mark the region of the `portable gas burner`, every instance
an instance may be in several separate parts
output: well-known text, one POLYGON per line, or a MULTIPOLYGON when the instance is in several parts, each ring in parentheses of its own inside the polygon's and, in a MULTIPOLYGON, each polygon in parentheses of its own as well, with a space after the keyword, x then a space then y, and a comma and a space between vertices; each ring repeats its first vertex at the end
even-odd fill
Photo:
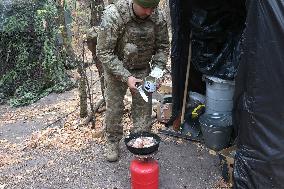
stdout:
POLYGON ((134 155, 134 159, 130 162, 131 185, 131 189, 158 189, 159 183, 159 166, 158 161, 154 159, 154 155, 156 154, 158 150, 159 144, 161 140, 159 136, 153 133, 145 132, 140 132, 131 134, 125 138, 125 143, 129 151, 134 155))

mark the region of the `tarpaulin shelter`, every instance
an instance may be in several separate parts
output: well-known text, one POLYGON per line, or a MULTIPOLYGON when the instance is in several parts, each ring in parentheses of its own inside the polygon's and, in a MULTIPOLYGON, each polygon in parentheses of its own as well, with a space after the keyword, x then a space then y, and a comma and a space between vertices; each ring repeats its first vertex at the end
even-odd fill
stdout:
POLYGON ((284 88, 284 1, 278 0, 247 0, 247 11, 246 28, 243 35, 242 56, 236 80, 235 102, 236 106, 235 112, 236 118, 235 124, 238 128, 238 149, 235 158, 234 178, 235 188, 284 188, 284 108, 283 104, 284 88))
POLYGON ((202 74, 205 74, 231 80, 234 79, 238 64, 240 34, 242 33, 245 16, 245 11, 244 0, 237 1, 233 0, 208 0, 204 1, 190 0, 185 1, 179 0, 170 0, 170 5, 172 24, 172 46, 171 50, 173 93, 173 112, 171 122, 179 115, 183 98, 184 84, 187 67, 189 51, 189 44, 191 40, 192 45, 191 68, 190 67, 189 89, 196 92, 203 93, 205 92, 205 84, 202 80, 202 74), (190 34, 193 37, 190 39, 190 34))
POLYGON ((235 157, 234 176, 234 188, 283 188, 284 172, 284 108, 282 104, 284 93, 284 43, 284 1, 280 0, 208 0, 204 1, 186 0, 170 0, 170 6, 172 22, 172 47, 171 51, 173 92, 173 105, 172 122, 180 112, 182 103, 186 68, 188 61, 188 46, 191 41, 192 48, 191 71, 189 79, 189 90, 204 93, 204 86, 200 75, 205 74, 227 79, 236 79, 236 88, 234 98, 234 123, 238 136, 238 149, 235 157))

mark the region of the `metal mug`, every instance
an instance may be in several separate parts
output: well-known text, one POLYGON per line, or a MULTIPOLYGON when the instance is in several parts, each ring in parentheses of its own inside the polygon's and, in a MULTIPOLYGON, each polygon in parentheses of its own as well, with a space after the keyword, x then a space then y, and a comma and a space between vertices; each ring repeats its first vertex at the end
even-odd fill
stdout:
POLYGON ((157 83, 156 78, 155 78, 151 76, 147 76, 144 80, 144 82, 143 87, 146 92, 152 93, 156 91, 157 89, 157 83))

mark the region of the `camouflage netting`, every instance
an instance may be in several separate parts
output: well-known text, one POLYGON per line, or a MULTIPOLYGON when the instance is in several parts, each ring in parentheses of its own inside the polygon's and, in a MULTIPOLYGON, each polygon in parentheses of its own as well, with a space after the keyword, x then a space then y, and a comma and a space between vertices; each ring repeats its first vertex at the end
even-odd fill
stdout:
POLYGON ((16 106, 29 104, 52 92, 61 92, 73 86, 65 71, 64 65, 66 60, 66 54, 64 49, 59 43, 57 39, 60 32, 60 26, 58 20, 58 11, 57 6, 54 0, 0 0, 0 104, 8 100, 11 105, 16 106))

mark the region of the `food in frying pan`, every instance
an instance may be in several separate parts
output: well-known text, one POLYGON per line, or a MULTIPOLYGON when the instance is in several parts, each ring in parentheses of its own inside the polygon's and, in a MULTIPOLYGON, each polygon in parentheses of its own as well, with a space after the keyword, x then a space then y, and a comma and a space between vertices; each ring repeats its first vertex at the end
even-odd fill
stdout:
POLYGON ((137 137, 139 138, 135 138, 129 141, 128 144, 130 146, 136 148, 147 148, 152 146, 156 144, 158 142, 152 137, 137 137))

